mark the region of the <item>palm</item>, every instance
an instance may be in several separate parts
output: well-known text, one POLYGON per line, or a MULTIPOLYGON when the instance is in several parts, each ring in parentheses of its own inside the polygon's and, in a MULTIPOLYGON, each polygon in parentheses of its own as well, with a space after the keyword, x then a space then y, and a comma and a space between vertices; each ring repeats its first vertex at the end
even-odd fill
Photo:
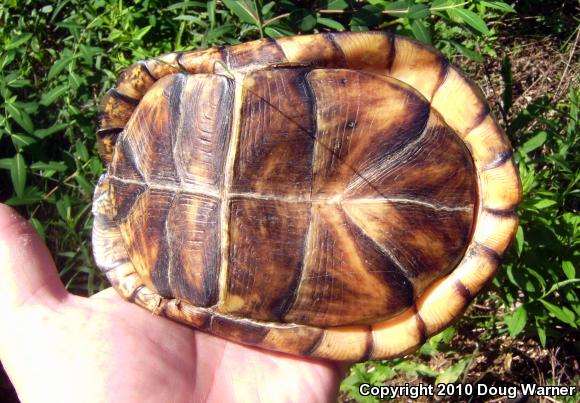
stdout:
POLYGON ((328 363, 308 361, 246 347, 205 334, 156 316, 119 298, 111 288, 88 299, 68 294, 59 282, 51 259, 27 226, 13 222, 6 225, 6 208, 0 209, 0 260, 13 262, 0 268, 1 274, 10 280, 0 283, 0 306, 9 307, 0 311, 0 357, 23 401, 156 401, 247 401, 276 400, 326 401, 335 398, 339 378, 337 369, 328 363), (25 243, 38 247, 16 253, 15 242, 25 243), (23 266, 37 267, 38 272, 27 270, 13 271, 23 266))

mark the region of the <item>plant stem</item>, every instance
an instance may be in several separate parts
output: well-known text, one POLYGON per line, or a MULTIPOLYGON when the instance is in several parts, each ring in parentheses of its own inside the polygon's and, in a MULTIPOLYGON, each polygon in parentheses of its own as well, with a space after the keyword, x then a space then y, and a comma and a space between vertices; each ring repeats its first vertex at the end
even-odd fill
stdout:
POLYGON ((291 14, 289 13, 285 13, 270 19, 264 22, 263 26, 265 27, 269 25, 275 21, 278 20, 288 17, 291 14))

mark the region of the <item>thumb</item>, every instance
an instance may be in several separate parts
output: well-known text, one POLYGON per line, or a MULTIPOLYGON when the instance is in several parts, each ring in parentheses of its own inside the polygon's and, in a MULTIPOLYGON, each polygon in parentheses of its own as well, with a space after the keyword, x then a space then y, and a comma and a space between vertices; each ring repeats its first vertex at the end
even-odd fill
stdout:
POLYGON ((0 310, 13 310, 27 304, 44 304, 49 305, 65 298, 68 294, 58 276, 55 264, 46 246, 31 225, 22 217, 9 207, 0 203, 0 310))

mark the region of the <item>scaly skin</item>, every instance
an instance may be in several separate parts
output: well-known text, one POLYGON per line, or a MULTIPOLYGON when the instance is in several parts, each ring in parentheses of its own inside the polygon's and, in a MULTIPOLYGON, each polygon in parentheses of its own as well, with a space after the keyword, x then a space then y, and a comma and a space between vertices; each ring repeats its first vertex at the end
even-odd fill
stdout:
POLYGON ((332 363, 297 358, 250 348, 217 338, 157 316, 123 300, 110 288, 88 299, 67 293, 60 280, 52 257, 31 226, 11 209, 0 203, 0 350, 0 358, 22 402, 127 402, 298 401, 318 402, 335 401, 342 370, 332 363))

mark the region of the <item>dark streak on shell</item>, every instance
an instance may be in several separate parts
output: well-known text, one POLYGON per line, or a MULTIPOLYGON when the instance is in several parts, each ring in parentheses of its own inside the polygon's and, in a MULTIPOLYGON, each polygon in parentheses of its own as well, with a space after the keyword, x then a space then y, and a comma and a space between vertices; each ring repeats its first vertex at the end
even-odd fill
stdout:
POLYGON ((419 313, 417 309, 416 305, 413 305, 413 309, 415 313, 415 316, 418 326, 419 333, 421 338, 420 339, 420 344, 424 344, 428 339, 429 338, 429 334, 427 330, 427 328, 423 319, 419 313))
POLYGON ((465 303, 465 305, 467 305, 472 301, 473 297, 471 293, 459 279, 455 279, 454 286, 458 294, 464 299, 465 303))
POLYGON ((493 169, 501 166, 512 159, 512 154, 511 150, 506 150, 498 153, 495 159, 486 165, 483 169, 484 171, 487 170, 493 169))

